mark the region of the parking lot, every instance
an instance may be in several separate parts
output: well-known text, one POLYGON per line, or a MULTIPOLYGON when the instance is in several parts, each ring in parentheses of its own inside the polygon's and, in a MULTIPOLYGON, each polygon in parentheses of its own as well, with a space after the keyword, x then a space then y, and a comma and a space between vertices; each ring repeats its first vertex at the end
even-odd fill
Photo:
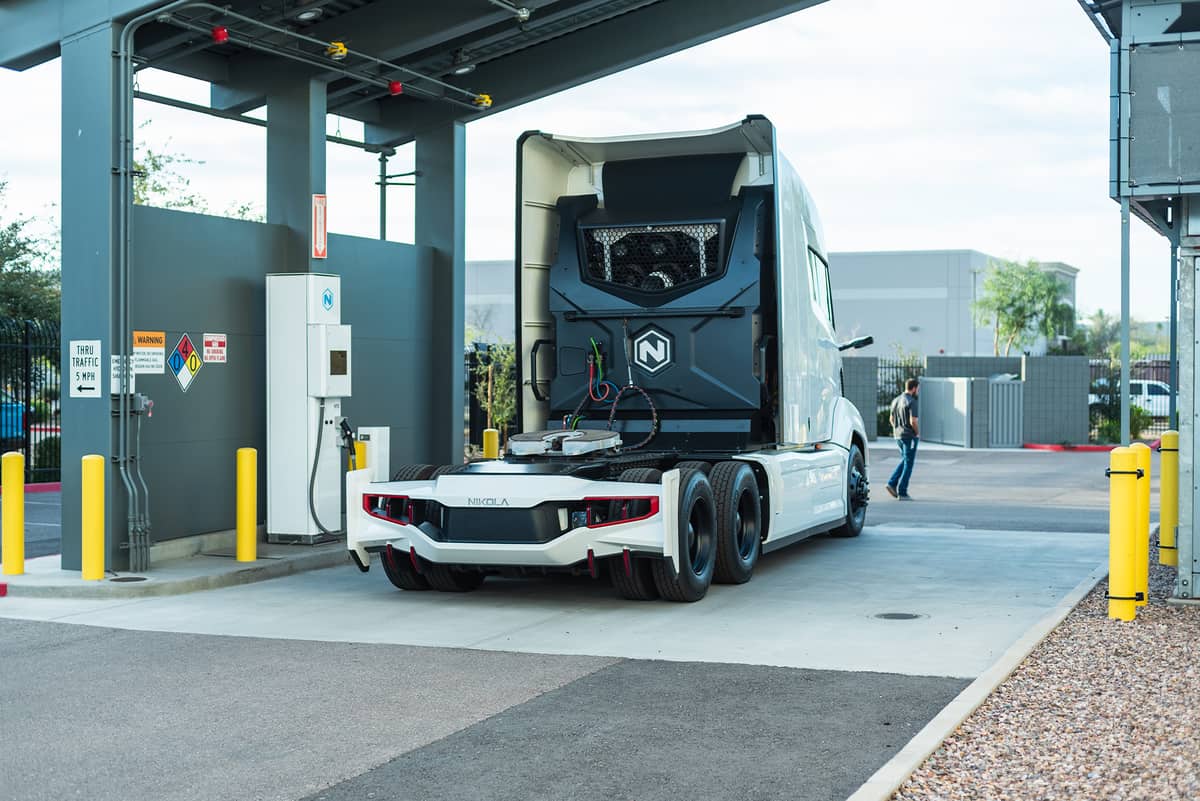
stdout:
POLYGON ((399 593, 375 570, 364 576, 349 565, 225 590, 135 601, 0 600, 8 680, 0 690, 0 721, 12 745, 0 753, 0 773, 17 778, 17 797, 52 799, 85 782, 95 798, 545 798, 844 798, 1105 558, 1105 454, 925 450, 919 456, 908 505, 877 492, 894 462, 890 442, 872 449, 874 497, 865 533, 854 541, 820 537, 766 557, 750 585, 715 588, 701 604, 628 603, 591 579, 492 580, 472 594, 399 593), (121 754, 140 768, 113 772, 121 754), (81 755, 74 746, 81 736, 97 745, 81 755), (98 710, 83 720, 68 711, 82 706, 98 710))

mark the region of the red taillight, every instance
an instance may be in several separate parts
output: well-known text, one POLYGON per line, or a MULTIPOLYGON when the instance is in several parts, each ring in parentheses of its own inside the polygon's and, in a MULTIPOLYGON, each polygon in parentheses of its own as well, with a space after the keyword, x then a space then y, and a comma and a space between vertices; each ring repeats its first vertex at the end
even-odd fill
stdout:
POLYGON ((211 36, 214 43, 219 44, 223 44, 229 42, 230 34, 227 27, 223 26, 214 26, 211 31, 211 36))
POLYGON ((585 498, 588 528, 596 528, 639 521, 653 517, 659 513, 659 496, 638 496, 632 497, 598 498, 585 498))
POLYGON ((368 515, 390 522, 404 524, 412 524, 414 517, 414 508, 413 503, 407 496, 391 495, 363 495, 363 509, 368 515))

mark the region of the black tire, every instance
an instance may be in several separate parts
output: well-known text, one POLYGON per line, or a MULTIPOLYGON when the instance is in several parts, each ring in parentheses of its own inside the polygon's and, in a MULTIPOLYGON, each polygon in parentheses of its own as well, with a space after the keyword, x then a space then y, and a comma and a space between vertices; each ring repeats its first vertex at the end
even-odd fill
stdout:
POLYGON ((434 479, 442 475, 450 474, 460 472, 466 465, 442 465, 433 470, 429 477, 434 479))
MULTIPOLYGON (((610 560, 609 569, 613 586, 621 597, 628 600, 643 601, 656 600, 659 596, 653 575, 653 564, 651 559, 631 555, 631 575, 626 575, 623 557, 616 557, 610 560)), ((617 479, 622 482, 656 484, 661 481, 661 471, 649 468, 635 468, 623 471, 617 479)), ((649 510, 634 509, 633 513, 640 514, 649 510)))
POLYGON ((476 589, 485 581, 485 576, 482 572, 460 570, 450 565, 427 563, 424 566, 424 575, 432 589, 447 592, 468 592, 476 589))
POLYGON ((685 471, 680 478, 678 525, 676 532, 666 532, 667 536, 676 536, 676 550, 679 555, 680 568, 677 572, 671 560, 664 558, 653 562, 655 584, 663 599, 679 602, 694 602, 703 598, 711 585, 716 559, 716 524, 715 503, 712 487, 707 477, 701 471, 685 471))
POLYGON ((392 481, 415 481, 428 480, 434 472, 435 468, 433 465, 423 464, 405 464, 400 467, 392 477, 392 481))
POLYGON ((381 561, 385 574, 391 583, 398 589, 408 591, 420 591, 429 590, 430 586, 425 577, 414 569, 407 554, 400 553, 389 547, 381 555, 381 561))
POLYGON ((711 463, 704 461, 698 461, 690 460, 680 462, 675 465, 675 468, 681 470, 699 470, 706 475, 710 475, 713 468, 711 463))
POLYGON ((750 581, 761 551, 761 503, 757 478, 752 468, 744 462, 727 461, 716 464, 709 476, 716 504, 717 547, 714 580, 719 583, 741 584, 750 581))
POLYGON ((863 454, 857 445, 851 445, 848 459, 847 476, 847 516, 842 524, 830 532, 831 536, 847 538, 859 536, 865 524, 866 509, 869 501, 869 487, 863 454))

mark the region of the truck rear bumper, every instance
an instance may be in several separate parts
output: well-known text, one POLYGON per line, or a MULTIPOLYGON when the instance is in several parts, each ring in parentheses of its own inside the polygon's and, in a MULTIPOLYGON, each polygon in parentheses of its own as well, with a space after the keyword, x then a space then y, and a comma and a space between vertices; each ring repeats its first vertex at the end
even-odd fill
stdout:
POLYGON ((447 475, 431 481, 370 483, 367 470, 349 472, 347 479, 347 544, 359 565, 369 565, 371 553, 391 547, 433 563, 493 567, 565 568, 586 561, 590 555, 596 559, 621 555, 624 551, 665 556, 677 562, 673 538, 664 535, 677 527, 678 470, 664 474, 662 485, 633 484, 562 477, 447 475), (575 525, 547 542, 456 541, 453 526, 445 532, 377 517, 366 510, 363 497, 383 495, 435 502, 451 509, 477 509, 480 499, 505 508, 530 508, 547 503, 576 504, 593 498, 658 497, 657 512, 640 520, 591 527, 575 525))

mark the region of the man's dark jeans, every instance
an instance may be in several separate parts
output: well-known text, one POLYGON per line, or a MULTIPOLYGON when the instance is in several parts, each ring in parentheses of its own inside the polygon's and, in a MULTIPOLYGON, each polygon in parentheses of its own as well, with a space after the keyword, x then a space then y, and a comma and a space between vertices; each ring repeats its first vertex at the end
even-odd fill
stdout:
POLYGON ((908 493, 908 486, 915 460, 919 440, 915 438, 901 438, 897 440, 900 452, 900 460, 887 484, 896 488, 899 495, 905 497, 908 493))

